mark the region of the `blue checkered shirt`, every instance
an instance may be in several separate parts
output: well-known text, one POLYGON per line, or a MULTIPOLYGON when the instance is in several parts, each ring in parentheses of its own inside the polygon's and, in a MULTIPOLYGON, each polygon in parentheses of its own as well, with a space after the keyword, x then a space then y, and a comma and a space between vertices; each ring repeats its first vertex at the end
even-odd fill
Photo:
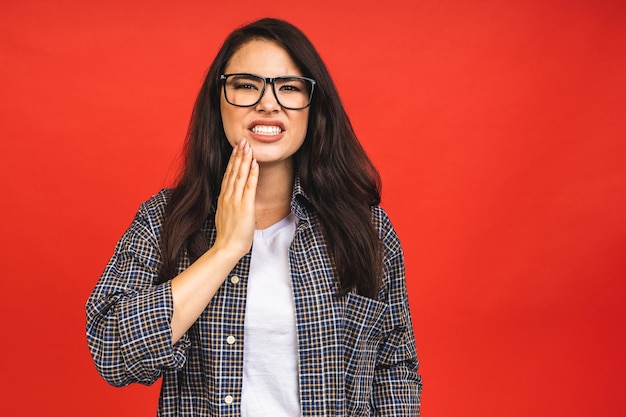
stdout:
MULTIPOLYGON (((153 285, 161 263, 159 245, 165 208, 169 191, 163 190, 141 206, 133 222, 117 244, 115 251, 87 302, 87 340, 98 371, 107 382, 117 387, 136 382, 148 385, 163 377, 157 416, 239 416, 243 369, 244 317, 250 252, 240 260, 194 325, 172 347, 170 322, 173 306, 170 282, 153 285)), ((421 381, 407 296, 403 255, 399 240, 385 212, 379 206, 372 209, 373 220, 384 245, 384 281, 377 300, 350 293, 342 297, 335 296, 338 284, 316 214, 307 208, 305 193, 296 181, 292 202, 292 211, 298 218, 298 226, 289 252, 295 305, 299 363, 300 402, 303 416, 420 416, 421 381)), ((207 221, 204 228, 211 244, 217 233, 212 222, 207 221)), ((189 265, 189 258, 183 258, 179 266, 180 272, 189 265)))

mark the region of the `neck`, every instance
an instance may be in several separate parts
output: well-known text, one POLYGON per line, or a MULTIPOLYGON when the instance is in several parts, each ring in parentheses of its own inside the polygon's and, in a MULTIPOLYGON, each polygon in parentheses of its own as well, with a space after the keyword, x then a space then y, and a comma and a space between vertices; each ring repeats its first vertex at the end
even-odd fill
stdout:
POLYGON ((288 163, 272 164, 260 164, 259 177, 257 187, 255 203, 256 229, 264 229, 286 217, 290 212, 290 206, 293 188, 294 178, 294 170, 292 161, 290 159, 288 163))

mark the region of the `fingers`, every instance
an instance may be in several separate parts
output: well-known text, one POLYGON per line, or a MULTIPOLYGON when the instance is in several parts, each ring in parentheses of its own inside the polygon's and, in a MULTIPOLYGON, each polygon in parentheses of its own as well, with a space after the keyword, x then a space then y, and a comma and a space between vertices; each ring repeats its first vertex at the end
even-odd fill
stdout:
POLYGON ((234 148, 226 169, 222 183, 222 188, 219 195, 215 220, 217 235, 214 247, 225 249, 242 257, 250 248, 254 234, 255 224, 255 200, 256 190, 259 174, 259 167, 246 140, 242 139, 234 148))
POLYGON ((253 197, 258 179, 258 165, 253 157, 252 150, 246 139, 242 139, 233 149, 222 183, 222 187, 220 195, 223 199, 230 200, 235 204, 243 200, 244 194, 249 195, 252 190, 253 197))
POLYGON ((245 139, 241 140, 239 145, 244 147, 238 151, 235 160, 240 162, 238 168, 232 177, 231 181, 233 181, 233 196, 243 196, 244 190, 248 181, 252 162, 252 149, 245 139))
POLYGON ((248 178, 245 185, 242 198, 244 204, 250 207, 251 205, 253 208, 256 195, 256 192, 259 174, 259 165, 254 157, 251 162, 248 178))

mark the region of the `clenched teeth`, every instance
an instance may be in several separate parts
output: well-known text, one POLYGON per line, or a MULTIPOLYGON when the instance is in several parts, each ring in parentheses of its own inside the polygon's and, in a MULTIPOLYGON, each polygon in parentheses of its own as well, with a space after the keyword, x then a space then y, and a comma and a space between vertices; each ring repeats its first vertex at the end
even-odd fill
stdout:
POLYGON ((281 128, 277 126, 257 125, 251 129, 255 134, 266 135, 276 135, 281 134, 282 130, 281 128))

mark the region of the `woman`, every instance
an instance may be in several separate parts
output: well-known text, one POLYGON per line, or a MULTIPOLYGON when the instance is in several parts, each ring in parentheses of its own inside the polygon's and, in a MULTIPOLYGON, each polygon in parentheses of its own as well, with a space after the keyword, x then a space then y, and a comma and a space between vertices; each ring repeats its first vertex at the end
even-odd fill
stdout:
POLYGON ((294 416, 419 415, 421 384, 405 285, 403 255, 397 236, 379 204, 379 177, 356 138, 328 72, 309 40, 294 25, 275 19, 263 19, 234 31, 226 40, 210 68, 198 96, 188 132, 184 170, 174 190, 163 190, 142 205, 87 302, 87 337, 98 371, 111 385, 150 384, 163 377, 159 408, 160 416, 294 416))

